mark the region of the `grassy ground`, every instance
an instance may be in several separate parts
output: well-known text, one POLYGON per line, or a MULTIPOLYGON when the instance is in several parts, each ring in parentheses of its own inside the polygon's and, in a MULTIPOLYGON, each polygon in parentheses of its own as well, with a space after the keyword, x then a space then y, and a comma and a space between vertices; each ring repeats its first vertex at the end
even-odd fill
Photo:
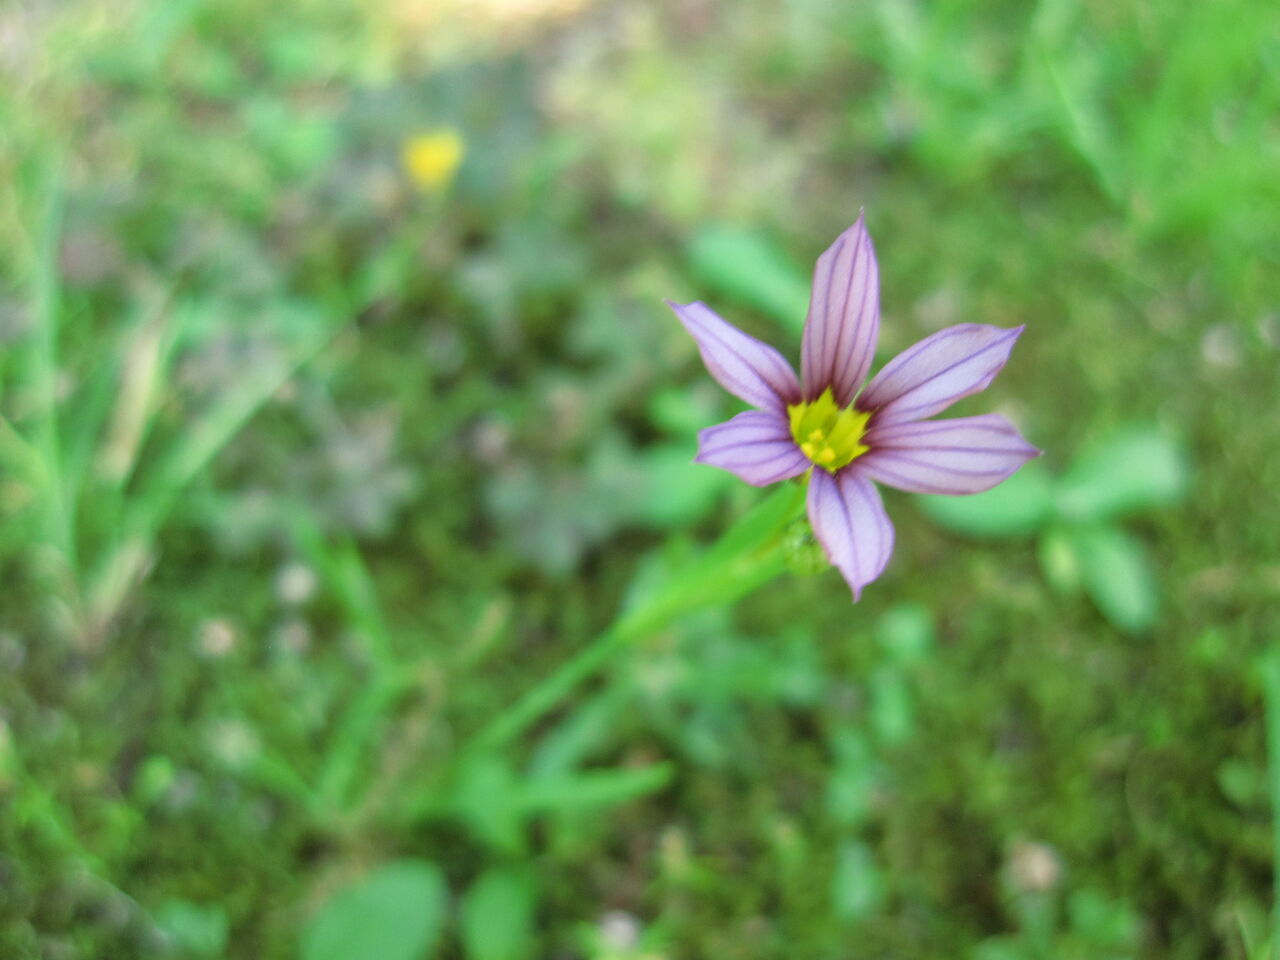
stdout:
MULTIPOLYGON (((404 956, 644 958, 1263 958, 1274 872, 1262 661, 1280 631, 1280 528, 1274 521, 1280 237, 1280 19, 1267 3, 1229 0, 1185 10, 1140 2, 938 3, 549 3, 146 2, 82 3, 0 9, 0 576, 0 954, 7 957, 350 957, 355 919, 385 904, 404 956), (619 610, 762 496, 689 461, 696 430, 732 412, 661 300, 701 298, 796 355, 810 261, 864 206, 881 261, 884 357, 942 325, 969 320, 1029 327, 997 385, 957 411, 1003 410, 1044 450, 1058 506, 996 539, 990 522, 889 493, 899 543, 890 569, 855 608, 836 573, 782 575, 734 606, 713 605, 638 637, 551 714, 502 747, 473 748, 475 733, 609 626, 619 610)), ((1026 489, 987 508, 1012 517, 1026 489)))

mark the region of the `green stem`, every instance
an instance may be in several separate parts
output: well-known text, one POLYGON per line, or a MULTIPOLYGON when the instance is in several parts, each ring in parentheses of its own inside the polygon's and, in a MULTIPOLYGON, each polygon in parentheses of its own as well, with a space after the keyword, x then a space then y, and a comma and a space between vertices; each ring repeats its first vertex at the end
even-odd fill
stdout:
POLYGON ((784 532, 804 507, 804 486, 788 485, 754 508, 729 529, 713 547, 637 605, 624 613, 610 628, 491 721, 466 747, 472 750, 491 750, 510 742, 566 699, 578 686, 607 665, 620 652, 636 640, 661 629, 680 616, 705 606, 733 601, 780 574, 787 566, 781 548, 784 532))

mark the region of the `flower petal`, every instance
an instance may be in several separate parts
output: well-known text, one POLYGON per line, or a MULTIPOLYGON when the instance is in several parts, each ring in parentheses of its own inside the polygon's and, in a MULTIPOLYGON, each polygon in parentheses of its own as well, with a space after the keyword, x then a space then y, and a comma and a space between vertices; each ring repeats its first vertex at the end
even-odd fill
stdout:
POLYGON ((789 364, 776 349, 742 332, 700 302, 682 305, 666 301, 696 341, 707 370, 725 389, 753 406, 783 414, 787 405, 800 401, 799 383, 789 364))
POLYGON ((1025 440, 1016 428, 1001 415, 988 414, 948 420, 893 424, 870 430, 863 439, 872 449, 858 460, 858 467, 874 480, 909 492, 943 494, 971 494, 988 490, 1006 479, 1028 460, 1040 455, 1040 451, 1025 440))
POLYGON ((873 358, 879 330, 879 287, 878 268, 871 239, 861 214, 856 223, 842 234, 818 259, 815 269, 809 309, 804 329, 802 351, 802 375, 806 399, 816 399, 829 385, 840 407, 848 406, 866 377, 873 358))
POLYGON ((891 360, 877 375, 857 399, 859 409, 875 412, 872 426, 920 420, 942 411, 961 398, 985 389, 1004 365, 1014 344, 1024 327, 1006 328, 977 324, 961 324, 947 328, 920 341, 891 360))
POLYGON ((852 589, 855 602, 859 599, 862 587, 876 579, 884 569, 892 553, 894 532, 878 492, 870 480, 854 467, 840 470, 834 477, 825 470, 815 469, 811 477, 807 502, 809 518, 815 534, 831 562, 838 568, 852 589))
POLYGON ((802 474, 813 465, 792 440, 787 421, 768 412, 746 411, 725 422, 699 432, 699 451, 695 461, 728 470, 753 486, 763 486, 802 474))

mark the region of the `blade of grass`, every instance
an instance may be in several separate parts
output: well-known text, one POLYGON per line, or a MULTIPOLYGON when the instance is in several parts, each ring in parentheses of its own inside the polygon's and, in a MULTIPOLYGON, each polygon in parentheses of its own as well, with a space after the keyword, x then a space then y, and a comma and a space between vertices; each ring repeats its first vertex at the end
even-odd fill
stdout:
POLYGON ((158 533, 184 490, 294 374, 329 344, 340 331, 342 326, 317 323, 316 330, 287 357, 253 374, 227 392, 209 412, 185 430, 173 448, 135 496, 126 505, 119 538, 97 566, 87 591, 91 630, 98 630, 113 619, 129 590, 143 572, 158 533))
POLYGON ((128 521, 129 530, 150 538, 160 529, 178 497, 245 425, 296 372, 326 347, 341 330, 339 325, 317 324, 318 329, 286 358, 250 374, 221 398, 210 411, 187 429, 136 499, 128 521))
POLYGON ((16 430, 6 418, 0 415, 0 461, 7 475, 17 477, 34 486, 42 486, 48 482, 48 469, 39 450, 16 430))
POLYGON ((300 548, 333 592, 365 646, 373 672, 372 678, 349 704, 327 749, 318 789, 322 802, 331 810, 345 809, 351 787, 371 739, 386 715, 400 698, 416 681, 412 671, 401 668, 395 661, 392 640, 373 579, 355 543, 347 539, 337 544, 328 542, 309 516, 298 511, 292 519, 293 534, 300 548))
POLYGON ((1122 186, 1116 158, 1104 130, 1103 122, 1095 104, 1090 102, 1087 95, 1073 88, 1055 54, 1046 42, 1039 45, 1041 60, 1057 99, 1069 142, 1094 173, 1098 184, 1109 200, 1118 204, 1122 198, 1122 186))
POLYGON ((118 489, 128 481, 136 465, 139 453, 154 423, 155 401, 164 383, 176 338, 172 306, 167 300, 148 310, 128 334, 118 379, 118 391, 107 429, 98 452, 97 470, 102 480, 118 489))
POLYGON ((15 822, 29 825, 39 832, 48 845, 125 901, 143 918, 154 926, 154 922, 145 908, 110 879, 110 867, 99 854, 85 845, 66 818, 67 810, 46 787, 30 774, 15 751, 10 751, 5 759, 7 766, 6 772, 13 783, 13 799, 6 816, 11 814, 15 822))
POLYGON ((528 814, 548 812, 574 812, 617 805, 662 789, 670 783, 675 773, 675 764, 668 762, 661 762, 647 766, 582 771, 526 780, 520 788, 519 805, 528 814))
POLYGON ((57 270, 59 241, 64 207, 64 188, 60 158, 46 158, 42 181, 36 193, 41 205, 32 266, 31 301, 35 335, 30 361, 37 402, 37 416, 34 432, 34 442, 44 460, 45 482, 42 490, 45 539, 59 551, 72 575, 76 576, 78 562, 74 531, 73 507, 68 498, 66 481, 63 475, 58 409, 58 328, 61 296, 57 270))
POLYGON ((1273 894, 1271 943, 1273 956, 1280 960, 1280 644, 1272 648, 1263 658, 1262 673, 1265 707, 1266 742, 1268 765, 1268 775, 1272 820, 1273 894))
POLYGON ((309 516, 298 512, 292 518, 293 535, 302 551, 332 589, 366 646, 366 650, 376 667, 389 669, 394 666, 393 645, 373 579, 355 543, 348 537, 337 543, 328 542, 309 516))

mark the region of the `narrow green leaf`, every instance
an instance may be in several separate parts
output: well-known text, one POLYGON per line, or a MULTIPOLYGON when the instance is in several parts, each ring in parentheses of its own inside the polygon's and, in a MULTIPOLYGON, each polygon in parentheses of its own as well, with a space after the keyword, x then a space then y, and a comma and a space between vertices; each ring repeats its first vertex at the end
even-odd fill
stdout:
POLYGON ((1061 117, 1061 127, 1065 138, 1092 170, 1099 185, 1110 199, 1118 202, 1122 199, 1124 183, 1113 137, 1098 106, 1105 99, 1091 89, 1083 75, 1086 71, 1049 46, 1049 42, 1038 44, 1041 61, 1056 97, 1061 117))
POLYGON ((670 782, 676 770, 672 763, 658 763, 646 767, 597 770, 526 781, 519 787, 519 801, 522 809, 528 812, 548 812, 581 811, 615 806, 660 790, 670 782))
POLYGON ((140 453, 155 423, 159 397, 168 379, 180 320, 175 319, 175 307, 166 299, 148 305, 140 318, 134 322, 122 345, 119 369, 112 369, 108 384, 113 407, 105 429, 100 429, 95 418, 95 442, 99 443, 97 469, 98 477, 115 488, 123 487, 133 473, 140 453))
POLYGON ((631 702, 631 693, 620 684, 608 684, 598 693, 577 702, 571 711, 544 735, 534 750, 528 768, 528 775, 533 778, 561 774, 582 763, 590 753, 615 735, 616 725, 631 702))
POLYGON ((1118 528, 1101 527, 1074 528, 1070 532, 1074 550, 1079 559, 1084 587, 1107 620, 1123 631, 1133 633, 1144 631, 1152 626, 1158 614, 1159 597, 1154 574, 1139 543, 1118 528))
POLYGON ((386 667, 393 662, 392 638, 373 578, 355 541, 348 536, 328 538, 319 528, 313 516, 303 510, 296 510, 290 515, 292 533, 301 551, 320 573, 343 607, 352 627, 359 631, 372 659, 386 667))
POLYGON ((47 468, 39 450, 11 425, 4 417, 0 415, 0 466, 8 477, 20 480, 27 484, 38 486, 49 482, 47 468))
POLYGON ((532 955, 535 947, 534 916, 536 905, 536 889, 530 877, 523 871, 505 867, 487 870, 469 889, 461 905, 461 937, 468 960, 521 960, 532 955))
POLYGON ((304 927, 300 953, 302 960, 423 960, 438 940, 443 926, 447 892, 443 876, 435 865, 426 861, 404 860, 383 867, 333 896, 304 927))
POLYGON ((1132 426, 1113 434, 1079 459, 1057 484, 1054 499, 1056 512, 1065 519, 1077 522, 1093 522, 1138 509, 1168 505, 1177 502, 1185 491, 1190 475, 1185 455, 1179 447, 1151 426, 1132 426))
POLYGON ((1027 537, 1035 533, 1048 518, 1052 502, 1050 479, 1046 469, 1040 463, 1030 463, 992 490, 969 496, 922 495, 916 498, 925 514, 945 528, 975 537, 994 538, 1010 538, 1027 537))
POLYGON ((36 195, 41 205, 30 291, 31 311, 35 334, 28 363, 36 405, 34 424, 30 431, 31 441, 40 452, 45 470, 45 483, 41 490, 45 532, 43 539, 57 548, 74 575, 78 570, 78 547, 75 534, 75 505, 70 496, 68 480, 63 464, 62 435, 59 413, 58 385, 60 365, 59 342, 62 296, 58 267, 58 254, 64 210, 63 160, 55 155, 40 171, 36 195))
POLYGON ((641 635, 681 615, 703 607, 730 603, 783 570, 786 561, 779 547, 792 519, 800 515, 804 503, 805 487, 788 483, 744 514, 712 548, 696 558, 653 593, 640 598, 615 625, 614 630, 624 637, 641 635))
POLYGON ((809 282, 807 277, 781 249, 762 234, 722 226, 706 228, 693 239, 688 250, 689 264, 696 278, 706 285, 765 313, 797 334, 801 333, 808 306, 809 282))
POLYGON ((781 537, 793 518, 800 515, 805 501, 806 486, 799 483, 786 483, 746 512, 696 564, 719 564, 743 554, 763 549, 781 537))

